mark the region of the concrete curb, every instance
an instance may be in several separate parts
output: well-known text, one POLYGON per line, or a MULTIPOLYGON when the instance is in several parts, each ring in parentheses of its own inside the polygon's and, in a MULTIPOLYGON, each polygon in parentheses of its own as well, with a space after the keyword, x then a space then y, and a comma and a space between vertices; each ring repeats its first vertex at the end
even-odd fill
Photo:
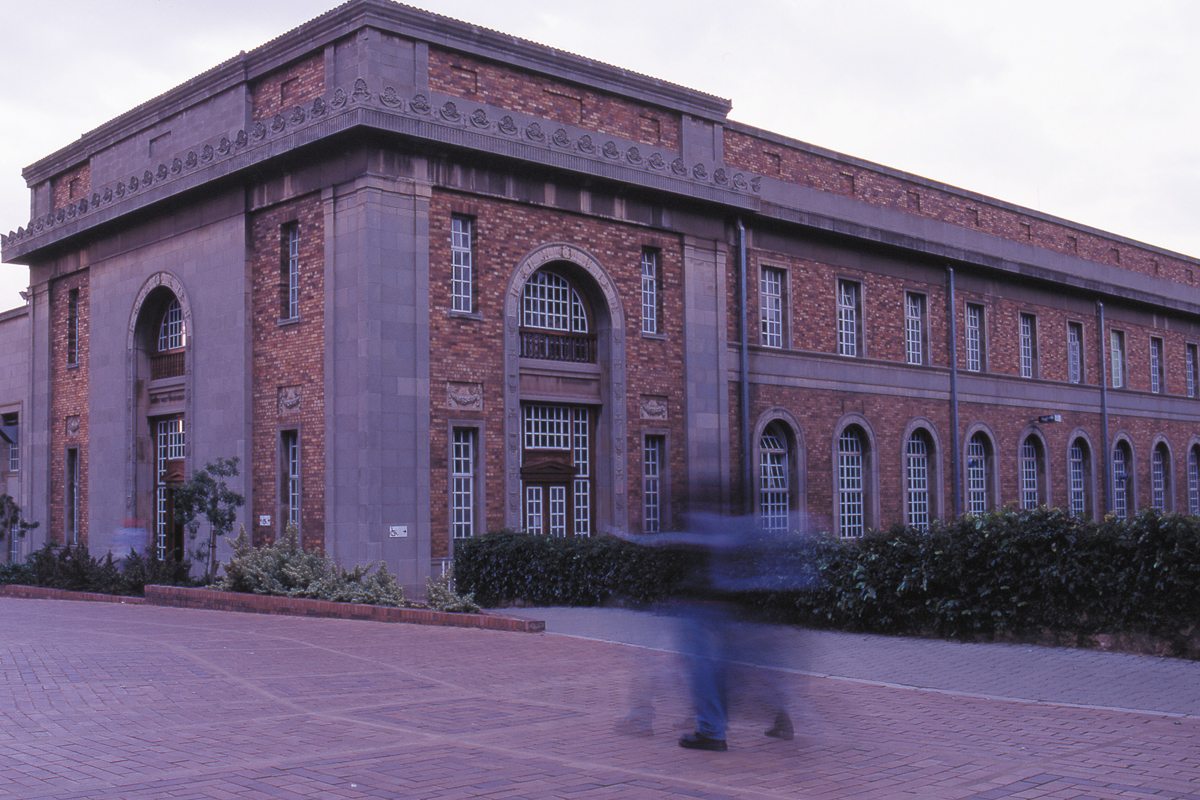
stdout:
POLYGON ((545 621, 524 619, 491 613, 466 614, 415 608, 401 608, 219 591, 210 589, 152 585, 145 587, 145 598, 119 596, 16 585, 0 585, 0 596, 30 599, 53 599, 153 605, 182 608, 371 621, 471 628, 502 631, 539 633, 545 630, 545 621))

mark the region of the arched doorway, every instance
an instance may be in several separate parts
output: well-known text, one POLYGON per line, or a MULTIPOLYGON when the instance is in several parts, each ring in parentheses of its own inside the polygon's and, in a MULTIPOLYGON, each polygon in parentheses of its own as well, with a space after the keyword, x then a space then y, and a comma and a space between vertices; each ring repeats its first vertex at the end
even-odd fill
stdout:
POLYGON ((174 522, 173 496, 175 488, 183 483, 186 472, 188 411, 190 404, 190 359, 191 315, 181 283, 169 273, 157 273, 144 284, 134 303, 128 337, 128 370, 130 401, 128 476, 127 516, 142 523, 151 532, 151 542, 159 558, 171 556, 182 560, 185 556, 184 533, 174 522))
POLYGON ((573 245, 555 244, 537 248, 522 260, 512 276, 506 297, 505 358, 505 522, 510 526, 553 535, 590 535, 614 524, 627 525, 625 433, 624 320, 615 285, 596 259, 573 245))

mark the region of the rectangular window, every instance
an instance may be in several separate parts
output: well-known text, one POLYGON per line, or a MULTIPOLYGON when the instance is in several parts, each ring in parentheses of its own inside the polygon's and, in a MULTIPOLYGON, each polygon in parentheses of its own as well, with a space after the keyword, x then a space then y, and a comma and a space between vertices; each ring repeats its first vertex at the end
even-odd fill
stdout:
POLYGON ((760 487, 760 519, 764 530, 782 533, 788 533, 790 504, 788 451, 788 443, 775 425, 765 431, 760 439, 759 479, 760 487))
POLYGON ((908 440, 906 453, 908 524, 919 530, 927 530, 929 525, 929 467, 928 450, 925 440, 918 435, 914 435, 908 440))
POLYGON ((475 527, 476 436, 478 430, 471 428, 454 428, 453 433, 451 467, 450 506, 452 533, 454 539, 468 538, 474 535, 475 527))
POLYGON ((860 286, 857 282, 846 280, 838 280, 838 289, 837 307, 838 315, 838 354, 846 356, 858 356, 861 350, 859 330, 860 310, 860 286))
POLYGON ((987 509, 987 453, 983 442, 974 436, 968 445, 967 459, 968 513, 981 516, 987 509))
POLYGON ((1036 509, 1039 505, 1038 482, 1038 455, 1036 446, 1028 440, 1022 446, 1021 462, 1020 466, 1021 472, 1021 505, 1023 509, 1029 510, 1036 509))
POLYGON ((6 457, 3 463, 7 463, 7 471, 11 473, 19 472, 20 461, 19 456, 19 415, 15 413, 8 413, 0 417, 0 448, 0 457, 6 457))
POLYGON ((1111 387, 1116 388, 1122 388, 1126 386, 1125 373, 1125 345, 1124 332, 1119 330, 1112 330, 1110 337, 1111 361, 1111 387))
POLYGON ((282 255, 280 281, 280 319, 291 320, 299 318, 299 306, 300 232, 298 223, 291 223, 283 226, 281 234, 281 249, 282 255))
POLYGON ((864 466, 861 440, 852 432, 847 430, 843 432, 839 439, 838 466, 839 496, 839 531, 842 538, 860 538, 865 532, 864 481, 864 466))
POLYGON ((1084 379, 1083 336, 1083 327, 1081 323, 1075 322, 1069 322, 1067 328, 1068 350, 1068 380, 1072 383, 1082 383, 1084 379))
POLYGON ((67 363, 73 365, 78 363, 79 304, 79 289, 71 289, 68 294, 68 312, 67 349, 67 363))
POLYGON ((909 292, 906 296, 905 328, 906 336, 906 363, 914 365, 926 364, 925 345, 926 313, 926 297, 921 294, 909 292))
POLYGON ((526 487, 526 513, 525 530, 530 533, 539 534, 543 533, 542 508, 543 487, 536 485, 526 487))
POLYGON ((1193 398, 1197 397, 1197 380, 1200 373, 1200 355, 1198 355, 1198 349, 1196 344, 1189 344, 1186 347, 1186 362, 1185 366, 1187 389, 1187 396, 1193 398))
POLYGON ((525 448, 537 450, 567 450, 571 448, 570 410, 567 406, 547 405, 528 405, 524 407, 525 435, 525 448))
POLYGON ((286 430, 281 432, 280 445, 280 488, 281 522, 285 525, 289 523, 300 524, 300 493, 301 479, 300 444, 297 430, 286 430))
POLYGON ((574 531, 576 536, 590 536, 591 498, 590 465, 591 461, 590 434, 590 411, 585 408, 575 408, 571 410, 572 420, 572 450, 573 462, 576 472, 573 484, 574 502, 574 531))
POLYGON ((1151 336, 1150 343, 1150 353, 1151 391, 1154 393, 1162 393, 1165 387, 1162 352, 1163 352, 1163 339, 1151 336))
POLYGON ((662 530, 662 516, 663 464, 665 452, 665 437, 660 435, 647 435, 644 440, 643 457, 643 533, 656 533, 662 530))
POLYGON ((1038 373, 1037 364, 1036 319, 1033 315, 1021 313, 1020 318, 1019 342, 1020 348, 1020 371, 1021 377, 1028 378, 1036 377, 1038 373))
POLYGON ((1114 494, 1113 503, 1113 512, 1116 517, 1122 519, 1127 518, 1128 512, 1128 479, 1126 455, 1126 449, 1118 445, 1113 452, 1112 466, 1114 494))
POLYGON ((1069 471, 1070 511, 1073 516, 1083 517, 1086 511, 1086 490, 1085 459, 1083 448, 1078 444, 1073 444, 1069 451, 1069 471))
POLYGON ((452 289, 452 310, 456 312, 471 313, 473 309, 472 240, 472 219, 461 216, 452 216, 451 221, 452 289))
POLYGON ((1194 515, 1200 514, 1200 458, 1198 458, 1197 450, 1194 446, 1188 453, 1187 466, 1189 514, 1194 515))
POLYGON ((761 344, 768 347, 782 348, 784 344, 784 309, 786 277, 784 271, 779 269, 763 267, 761 278, 760 298, 761 344))
POLYGON ((980 372, 984 370, 986 365, 985 358, 984 309, 981 305, 967 303, 966 309, 966 370, 974 372, 980 372))
POLYGON ((1158 510, 1166 512, 1166 462, 1162 446, 1155 448, 1152 452, 1151 466, 1152 488, 1152 507, 1158 510))
POLYGON ((64 530, 64 541, 71 543, 79 543, 80 502, 79 495, 79 451, 75 448, 70 448, 66 451, 64 485, 64 503, 65 507, 64 530))
POLYGON ((641 262, 642 309, 642 332, 646 334, 660 334, 660 306, 661 298, 660 285, 661 281, 660 270, 660 259, 658 250, 647 248, 642 251, 641 262))

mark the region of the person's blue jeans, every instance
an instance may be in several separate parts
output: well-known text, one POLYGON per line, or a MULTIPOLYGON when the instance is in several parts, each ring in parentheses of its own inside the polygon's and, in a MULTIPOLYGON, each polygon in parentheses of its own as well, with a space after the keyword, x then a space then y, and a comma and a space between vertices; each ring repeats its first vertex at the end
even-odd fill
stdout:
POLYGON ((728 716, 727 697, 727 683, 731 650, 730 634, 732 622, 725 608, 719 603, 697 603, 684 610, 681 622, 681 649, 688 659, 691 696, 697 717, 697 732, 714 739, 725 740, 728 716))

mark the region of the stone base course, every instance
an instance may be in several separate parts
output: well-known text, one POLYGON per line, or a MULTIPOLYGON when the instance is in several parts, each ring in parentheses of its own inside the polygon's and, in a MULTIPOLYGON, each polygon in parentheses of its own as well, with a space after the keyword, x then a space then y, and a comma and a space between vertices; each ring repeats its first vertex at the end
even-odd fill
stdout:
POLYGON ((402 608, 220 591, 210 589, 155 585, 145 587, 145 598, 130 597, 17 585, 0 585, 0 596, 31 599, 51 599, 143 604, 185 608, 281 615, 344 619, 482 629, 515 632, 544 632, 545 621, 517 618, 495 613, 455 613, 416 608, 402 608))

